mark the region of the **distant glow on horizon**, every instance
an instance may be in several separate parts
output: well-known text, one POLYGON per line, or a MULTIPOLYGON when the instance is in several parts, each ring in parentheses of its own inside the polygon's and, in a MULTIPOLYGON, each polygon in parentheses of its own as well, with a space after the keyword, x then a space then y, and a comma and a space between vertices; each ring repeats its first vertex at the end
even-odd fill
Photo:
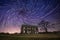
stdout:
POLYGON ((11 34, 16 33, 20 33, 21 31, 19 27, 15 27, 9 26, 11 27, 5 27, 5 29, 2 29, 4 33, 8 33, 11 34))

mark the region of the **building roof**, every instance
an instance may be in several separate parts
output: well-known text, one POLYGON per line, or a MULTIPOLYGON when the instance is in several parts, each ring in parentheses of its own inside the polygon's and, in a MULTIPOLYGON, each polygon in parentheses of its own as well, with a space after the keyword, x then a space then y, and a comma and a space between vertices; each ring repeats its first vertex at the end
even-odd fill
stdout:
POLYGON ((39 26, 31 25, 21 25, 24 27, 37 27, 39 26))

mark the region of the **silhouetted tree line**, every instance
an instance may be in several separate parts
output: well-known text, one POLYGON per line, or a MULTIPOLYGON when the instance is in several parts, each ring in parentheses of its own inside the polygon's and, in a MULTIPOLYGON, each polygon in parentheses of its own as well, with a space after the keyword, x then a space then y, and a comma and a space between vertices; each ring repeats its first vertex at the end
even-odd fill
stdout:
POLYGON ((7 33, 1 32, 0 35, 9 35, 9 33, 7 33))

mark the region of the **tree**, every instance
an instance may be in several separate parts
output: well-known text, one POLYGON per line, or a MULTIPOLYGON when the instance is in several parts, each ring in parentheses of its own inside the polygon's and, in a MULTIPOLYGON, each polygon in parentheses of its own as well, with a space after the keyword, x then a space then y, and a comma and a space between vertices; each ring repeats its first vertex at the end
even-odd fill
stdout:
POLYGON ((44 27, 45 32, 48 32, 47 28, 49 24, 49 22, 44 20, 43 20, 39 23, 38 24, 38 25, 44 27))

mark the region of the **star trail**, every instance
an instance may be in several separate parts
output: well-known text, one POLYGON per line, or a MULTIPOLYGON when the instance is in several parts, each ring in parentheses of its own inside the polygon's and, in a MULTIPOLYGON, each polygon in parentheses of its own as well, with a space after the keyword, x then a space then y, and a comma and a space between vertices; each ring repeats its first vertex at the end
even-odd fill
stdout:
MULTIPOLYGON (((15 33, 15 32, 20 33, 21 29, 20 31, 21 25, 25 23, 26 24, 37 25, 40 21, 44 19, 44 20, 48 20, 48 21, 53 23, 54 22, 58 21, 59 23, 60 19, 60 0, 0 0, 0 32, 4 32, 15 33)), ((55 28, 58 29, 60 28, 60 27, 55 28)), ((50 29, 49 28, 49 30, 50 30, 50 29)))

